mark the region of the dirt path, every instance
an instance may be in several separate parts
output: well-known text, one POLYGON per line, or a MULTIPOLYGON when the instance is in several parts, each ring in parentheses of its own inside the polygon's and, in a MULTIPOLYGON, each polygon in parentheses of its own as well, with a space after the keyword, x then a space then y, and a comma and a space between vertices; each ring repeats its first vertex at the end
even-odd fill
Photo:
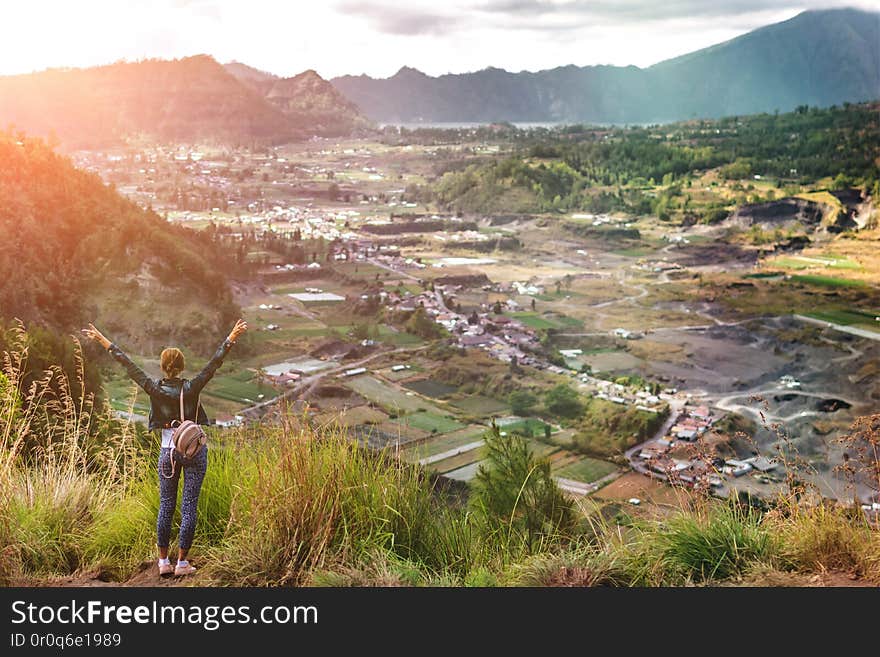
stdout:
MULTIPOLYGON (((156 563, 153 559, 143 561, 129 579, 123 582, 113 581, 110 574, 98 569, 75 573, 71 576, 49 578, 15 583, 22 586, 55 587, 186 587, 211 585, 210 581, 200 573, 184 577, 159 577, 156 563)), ((198 567, 197 559, 192 562, 198 567)))

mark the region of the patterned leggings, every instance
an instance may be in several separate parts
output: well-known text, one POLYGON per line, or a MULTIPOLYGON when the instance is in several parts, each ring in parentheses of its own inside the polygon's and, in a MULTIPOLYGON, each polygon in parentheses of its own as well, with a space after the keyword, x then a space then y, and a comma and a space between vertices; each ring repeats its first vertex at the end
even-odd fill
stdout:
POLYGON ((181 517, 179 537, 179 548, 187 551, 192 545, 197 517, 197 507, 200 490, 204 479, 207 467, 207 446, 205 446, 190 465, 183 466, 175 463, 174 474, 171 478, 166 478, 173 471, 170 457, 172 449, 167 448, 161 449, 158 463, 160 494, 160 501, 157 524, 157 546, 163 548, 169 546, 172 521, 176 505, 178 486, 181 471, 183 471, 184 482, 181 503, 181 517))

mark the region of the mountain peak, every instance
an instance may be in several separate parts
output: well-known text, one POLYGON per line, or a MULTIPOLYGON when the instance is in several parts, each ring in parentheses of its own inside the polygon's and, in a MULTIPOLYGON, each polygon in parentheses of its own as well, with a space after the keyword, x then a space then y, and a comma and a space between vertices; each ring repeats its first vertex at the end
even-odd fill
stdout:
POLYGON ((409 66, 404 65, 406 66, 402 66, 392 78, 409 77, 427 78, 428 76, 424 73, 419 70, 409 66))

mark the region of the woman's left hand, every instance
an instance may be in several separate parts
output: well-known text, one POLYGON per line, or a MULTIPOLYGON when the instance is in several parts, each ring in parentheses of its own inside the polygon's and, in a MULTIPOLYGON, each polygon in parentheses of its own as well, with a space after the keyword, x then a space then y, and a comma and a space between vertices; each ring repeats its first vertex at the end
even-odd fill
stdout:
POLYGON ((238 337, 245 332, 248 328, 247 324, 243 319, 239 319, 230 333, 228 339, 230 342, 235 343, 238 337))
POLYGON ((88 328, 80 331, 88 338, 96 341, 100 343, 104 349, 108 349, 112 342, 104 336, 94 325, 90 323, 88 328))

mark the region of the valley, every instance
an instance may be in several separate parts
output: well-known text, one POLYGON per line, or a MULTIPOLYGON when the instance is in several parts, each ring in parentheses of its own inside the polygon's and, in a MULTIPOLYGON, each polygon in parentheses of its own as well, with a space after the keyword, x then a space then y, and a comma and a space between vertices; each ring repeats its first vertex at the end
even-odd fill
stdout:
MULTIPOLYGON (((443 170, 511 157, 533 134, 476 129, 404 134, 392 139, 327 139, 253 150, 165 144, 73 153, 74 161, 116 185, 119 191, 177 224, 199 231, 237 260, 232 295, 253 330, 229 358, 202 398, 219 426, 276 421, 286 409, 314 426, 343 426, 354 438, 452 479, 469 481, 484 457, 482 435, 490 424, 525 436, 535 454, 548 457, 559 484, 572 494, 602 496, 603 487, 632 468, 663 480, 672 477, 726 496, 737 490, 772 498, 795 471, 829 498, 851 498, 854 484, 837 472, 845 450, 836 440, 880 398, 875 372, 880 362, 876 210, 860 193, 830 191, 832 179, 780 180, 768 175, 730 179, 711 167, 675 181, 630 184, 620 193, 672 199, 658 214, 586 209, 525 211, 514 187, 506 209, 451 210, 425 190, 444 188, 443 170), (814 221, 767 200, 786 193, 812 207, 814 221), (773 464, 751 467, 759 456, 773 464)), ((114 409, 137 418, 149 402, 111 369, 105 386, 114 409)), ((155 353, 143 352, 139 362, 158 375, 155 353)), ((858 487, 858 495, 869 501, 870 489, 858 487)))

